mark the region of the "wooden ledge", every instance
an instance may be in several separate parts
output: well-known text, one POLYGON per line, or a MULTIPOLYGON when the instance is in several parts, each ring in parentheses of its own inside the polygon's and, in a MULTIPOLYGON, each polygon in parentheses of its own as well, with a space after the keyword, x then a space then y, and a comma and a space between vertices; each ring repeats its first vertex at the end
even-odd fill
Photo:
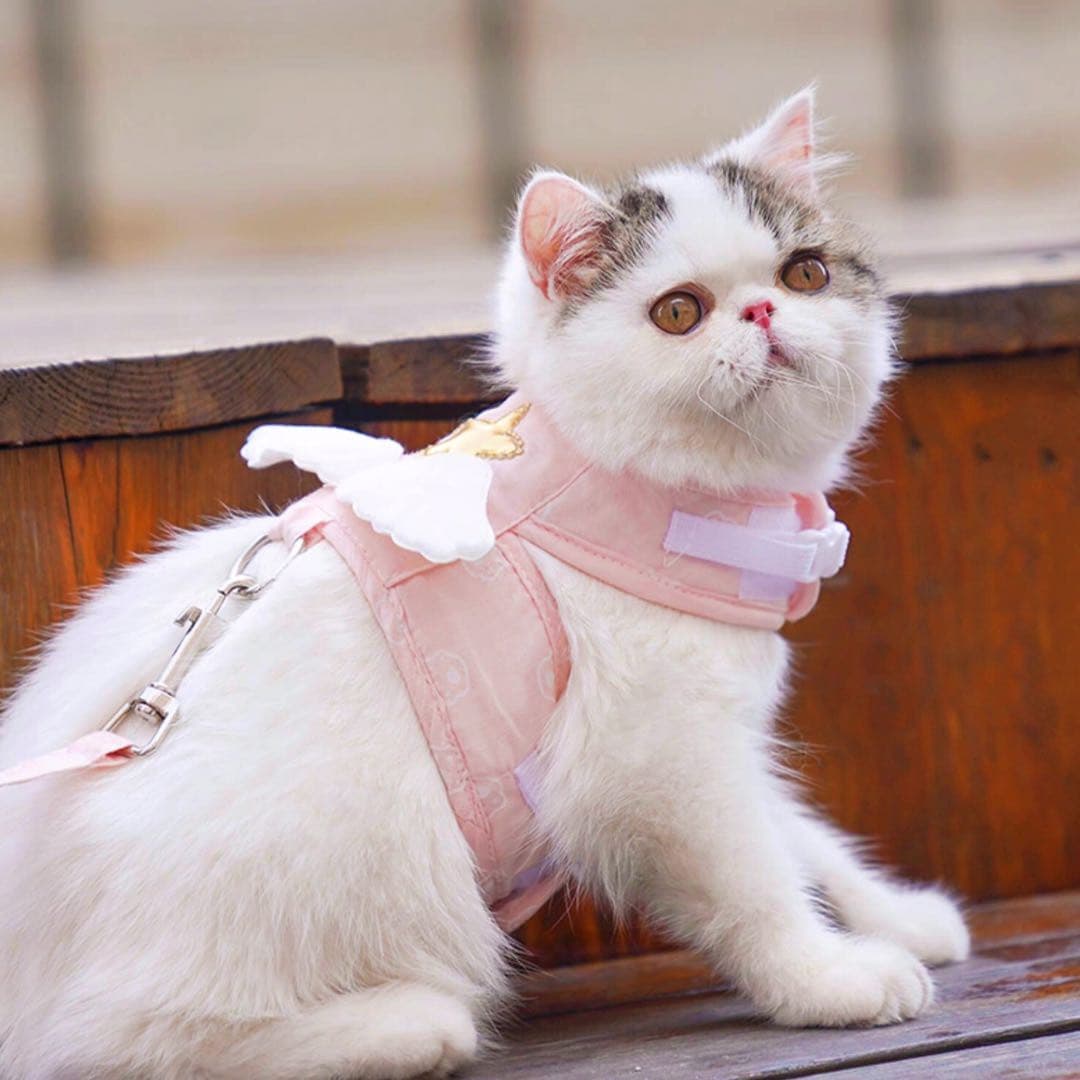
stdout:
POLYGON ((228 423, 253 416, 285 413, 342 399, 342 382, 336 346, 327 338, 191 352, 167 357, 126 358, 0 370, 0 445, 25 444, 77 438, 160 433, 228 423))
MULTIPOLYGON (((490 394, 462 363, 481 348, 496 263, 491 252, 416 260, 286 266, 267 272, 254 267, 220 268, 211 273, 105 271, 68 277, 0 277, 6 305, 0 313, 0 446, 99 436, 148 434, 243 420, 334 402, 362 411, 401 405, 467 408, 490 394)), ((907 361, 1007 355, 1070 347, 1080 343, 1080 246, 1060 249, 897 260, 892 270, 896 302, 905 315, 901 352, 907 361)))
POLYGON ((521 982, 528 1020, 507 1035, 506 1048, 467 1075, 473 1080, 538 1080, 556 1076, 572 1080, 598 1080, 621 1076, 651 1078, 798 1077, 862 1068, 870 1078, 960 1075, 1073 1076, 1080 1073, 1080 930, 1080 893, 1072 892, 986 904, 971 912, 976 945, 972 960, 937 971, 938 1001, 927 1015, 909 1023, 881 1028, 836 1031, 783 1029, 762 1023, 745 1002, 719 989, 705 967, 684 953, 655 954, 533 974, 521 982))

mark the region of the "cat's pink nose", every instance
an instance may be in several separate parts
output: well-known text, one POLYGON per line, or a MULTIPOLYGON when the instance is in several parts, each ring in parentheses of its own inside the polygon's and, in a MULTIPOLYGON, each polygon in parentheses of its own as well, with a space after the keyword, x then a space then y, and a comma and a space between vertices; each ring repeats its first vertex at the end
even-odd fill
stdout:
POLYGON ((741 315, 742 320, 754 323, 764 330, 769 330, 771 323, 771 316, 775 310, 773 305, 769 300, 748 305, 742 310, 741 315))

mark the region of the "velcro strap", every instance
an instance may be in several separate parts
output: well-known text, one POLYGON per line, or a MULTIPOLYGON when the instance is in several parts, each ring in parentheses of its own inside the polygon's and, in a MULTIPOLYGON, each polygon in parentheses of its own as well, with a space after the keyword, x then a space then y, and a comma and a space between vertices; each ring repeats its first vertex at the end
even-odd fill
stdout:
POLYGON ((664 550, 743 570, 753 571, 802 583, 810 583, 838 572, 844 561, 850 535, 845 525, 835 520, 819 529, 806 529, 791 533, 775 532, 675 511, 663 542, 664 550))

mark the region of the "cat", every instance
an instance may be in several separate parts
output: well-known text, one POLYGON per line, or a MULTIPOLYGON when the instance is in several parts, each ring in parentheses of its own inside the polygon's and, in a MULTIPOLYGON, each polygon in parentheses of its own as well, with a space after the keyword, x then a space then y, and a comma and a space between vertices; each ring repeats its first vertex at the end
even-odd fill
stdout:
MULTIPOLYGON (((452 1072, 476 1058, 512 993, 508 973, 513 948, 482 900, 468 848, 382 632, 336 552, 324 543, 302 553, 195 665, 181 687, 182 717, 157 753, 121 768, 0 791, 0 1076, 7 1080, 71 1077, 401 1077, 452 1072)), ((761 125, 699 160, 649 170, 606 190, 548 171, 535 173, 522 193, 498 291, 496 337, 486 362, 506 388, 522 389, 581 453, 605 471, 630 471, 654 483, 726 491, 828 491, 846 480, 849 454, 869 426, 892 372, 892 314, 868 244, 828 209, 822 185, 831 160, 816 150, 811 90, 783 102, 761 125)), ((557 605, 573 655, 568 684, 544 735, 537 826, 575 881, 618 911, 642 910, 675 940, 696 949, 779 1025, 887 1024, 920 1015, 933 1000, 927 966, 964 959, 969 939, 959 907, 940 889, 903 885, 863 862, 852 842, 806 806, 776 761, 772 724, 785 693, 789 651, 780 634, 682 614, 613 588, 536 549, 532 554, 557 605)), ((133 689, 156 675, 177 638, 169 618, 185 604, 212 593, 239 552, 269 529, 266 517, 238 519, 184 535, 98 592, 58 631, 8 704, 0 734, 0 767, 49 750, 100 726, 133 689)))

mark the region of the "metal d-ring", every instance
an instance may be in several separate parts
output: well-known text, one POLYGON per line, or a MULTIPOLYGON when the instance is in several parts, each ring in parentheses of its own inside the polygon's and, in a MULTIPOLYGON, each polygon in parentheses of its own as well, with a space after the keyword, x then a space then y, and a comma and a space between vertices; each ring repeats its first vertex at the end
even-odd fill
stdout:
POLYGON ((275 538, 265 534, 260 537, 241 554, 234 563, 225 582, 220 586, 218 591, 226 595, 235 595, 243 599, 253 599, 270 586, 303 550, 305 545, 305 539, 302 535, 292 543, 283 561, 274 573, 265 579, 257 582, 246 570, 257 554, 268 544, 275 542, 275 538))

